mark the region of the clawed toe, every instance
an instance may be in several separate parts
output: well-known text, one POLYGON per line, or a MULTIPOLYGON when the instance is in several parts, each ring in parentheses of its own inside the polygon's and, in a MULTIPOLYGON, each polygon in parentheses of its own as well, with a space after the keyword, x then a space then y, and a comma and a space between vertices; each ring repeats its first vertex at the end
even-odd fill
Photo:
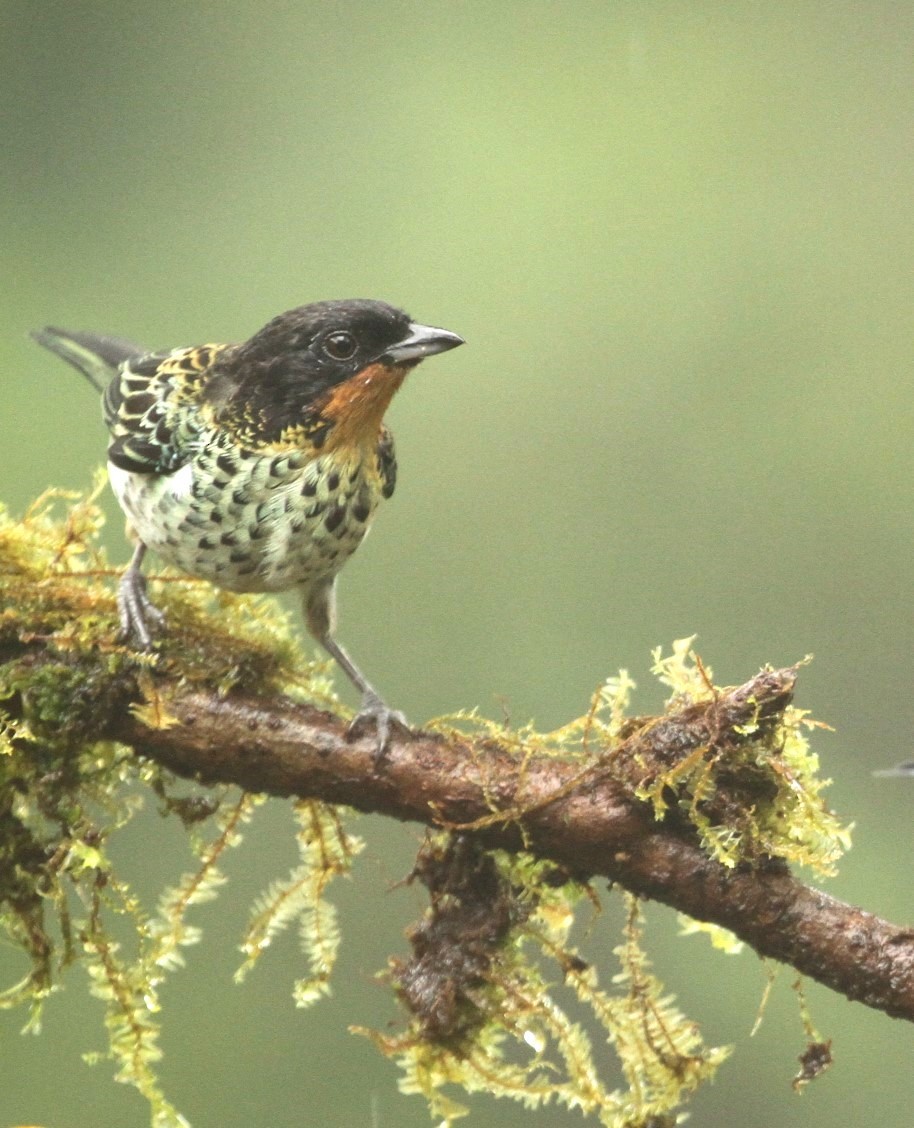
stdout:
POLYGON ((122 579, 118 592, 118 606, 120 621, 120 639, 128 643, 135 643, 145 650, 150 650, 153 644, 152 635, 163 628, 165 623, 165 616, 152 602, 147 594, 145 578, 138 572, 131 573, 129 569, 122 579))
POLYGON ((349 735, 357 735, 370 725, 376 729, 377 739, 374 755, 376 764, 382 760, 389 744, 393 728, 399 728, 408 733, 410 729, 406 718, 402 712, 391 709, 378 697, 365 695, 359 712, 350 724, 348 730, 349 735))

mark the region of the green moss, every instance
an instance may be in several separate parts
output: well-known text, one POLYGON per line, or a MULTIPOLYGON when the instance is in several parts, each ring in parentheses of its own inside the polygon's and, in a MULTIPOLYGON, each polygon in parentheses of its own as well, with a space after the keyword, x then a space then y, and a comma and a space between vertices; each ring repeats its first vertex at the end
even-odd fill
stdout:
MULTIPOLYGON (((43 1002, 75 960, 87 967, 92 992, 105 1002, 109 1057, 116 1065, 118 1079, 132 1083, 148 1100, 152 1124, 158 1128, 187 1124, 162 1093, 157 1078, 159 1020, 158 994, 163 976, 181 965, 183 949, 200 937, 187 914, 214 896, 224 882, 219 866, 222 856, 241 841, 241 830, 259 801, 232 788, 205 789, 175 781, 160 768, 97 736, 130 705, 149 723, 167 724, 167 686, 197 685, 222 694, 237 686, 253 693, 304 695, 324 705, 335 706, 325 664, 306 660, 280 611, 269 600, 213 595, 210 587, 170 576, 152 577, 155 596, 168 617, 168 630, 153 654, 138 654, 119 642, 114 572, 97 543, 103 517, 95 502, 100 482, 88 497, 49 491, 17 522, 0 509, 0 929, 29 959, 27 975, 0 994, 0 1007, 31 1006, 31 1028, 38 1027, 43 1002), (139 810, 146 787, 158 797, 163 815, 176 814, 188 832, 200 865, 162 893, 155 908, 143 907, 113 864, 110 843, 139 810)), ((308 853, 304 846, 295 911, 323 923, 308 933, 308 958, 328 976, 335 949, 322 894, 329 879, 344 869, 337 856, 308 853)), ((312 821, 332 823, 343 855, 355 854, 337 813, 312 803, 312 821)), ((260 928, 276 930, 269 907, 259 906, 260 928)))
MULTIPOLYGON (((764 668, 756 678, 757 698, 713 685, 710 669, 692 652, 692 638, 676 641, 668 657, 655 650, 653 673, 671 692, 664 715, 643 717, 628 715, 634 683, 625 670, 609 680, 593 695, 588 712, 551 732, 541 733, 530 724, 517 729, 467 712, 436 719, 427 726, 445 735, 455 735, 480 759, 493 749, 524 762, 532 756, 550 756, 580 762, 582 771, 562 789, 567 793, 600 774, 614 778, 652 806, 657 819, 684 818, 695 828, 706 851, 726 866, 763 863, 772 858, 807 866, 820 875, 830 875, 850 843, 850 831, 825 804, 823 794, 830 781, 820 778, 818 757, 809 745, 809 732, 828 728, 791 704, 796 667, 781 672, 764 668)), ((522 805, 502 810, 493 799, 492 814, 464 830, 507 821, 522 822, 530 810, 522 805)))
MULTIPOLYGON (((149 725, 167 726, 170 686, 304 696, 335 709, 326 663, 308 662, 273 600, 215 594, 209 586, 170 574, 151 576, 152 596, 167 616, 168 629, 153 654, 139 654, 119 643, 115 580, 98 542, 103 517, 94 500, 101 482, 88 497, 49 492, 18 522, 0 509, 0 927, 30 961, 25 977, 0 994, 0 1006, 29 1005, 36 1028, 43 1002, 71 963, 81 961, 106 1012, 109 1061, 148 1100, 153 1128, 187 1125, 158 1086, 159 993, 163 977, 182 966, 185 950, 201 938, 191 914, 223 887, 222 861, 263 801, 229 787, 204 788, 183 782, 98 735, 128 704, 149 725), (141 904, 113 863, 110 846, 151 791, 163 816, 178 816, 198 861, 148 906, 141 904)), ((405 1031, 370 1035, 402 1068, 401 1090, 423 1094, 433 1115, 448 1125, 466 1110, 445 1091, 450 1085, 510 1098, 531 1107, 557 1102, 618 1128, 674 1123, 675 1110, 695 1087, 712 1077, 727 1051, 703 1046, 697 1026, 680 1014, 650 969, 633 900, 617 955, 620 965, 606 986, 569 937, 580 902, 597 903, 594 891, 528 855, 484 851, 467 835, 430 837, 412 875, 430 891, 429 913, 411 930, 412 956, 391 963, 388 977, 407 1015, 405 1031), (626 1086, 610 1087, 589 1036, 571 1015, 583 1006, 614 1053, 626 1086)), ((562 757, 581 766, 569 789, 596 775, 613 776, 652 806, 657 818, 688 819, 708 851, 728 866, 775 856, 830 871, 848 836, 822 801, 817 761, 808 744, 809 718, 791 705, 789 689, 722 715, 718 690, 686 640, 655 660, 655 673, 672 692, 665 717, 630 717, 631 679, 624 672, 600 688, 584 714, 549 734, 465 714, 435 722, 440 732, 456 733, 481 762, 493 749, 513 756, 521 767, 534 756, 562 757)), ((300 930, 307 973, 294 986, 295 1001, 304 1006, 328 993, 340 937, 327 885, 348 871, 362 844, 348 833, 341 812, 315 801, 297 802, 299 864, 256 899, 242 943, 242 979, 283 928, 300 930)), ((492 814, 475 825, 511 820, 523 828, 527 808, 500 809, 492 796, 492 814)))
POLYGON ((514 1100, 531 1109, 554 1102, 596 1117, 606 1128, 638 1128, 675 1121, 675 1111, 691 1091, 712 1078, 729 1051, 703 1045, 697 1025, 679 1013, 652 972, 642 947, 640 915, 634 898, 629 898, 623 941, 616 950, 620 967, 608 988, 601 986, 597 971, 570 941, 576 906, 585 897, 594 905, 595 893, 529 856, 485 851, 468 836, 437 835, 428 839, 413 875, 429 889, 430 905, 423 920, 410 930, 411 959, 392 961, 390 976, 409 1017, 406 1031, 394 1035, 359 1029, 402 1068, 401 1091, 424 1095, 433 1118, 448 1126, 468 1112, 445 1091, 452 1086, 514 1100), (604 1078, 604 1055, 570 1013, 584 1007, 614 1053, 627 1087, 609 1088, 604 1078))
POLYGON ((30 641, 38 640, 58 654, 68 670, 58 670, 67 686, 54 687, 55 675, 48 675, 44 689, 35 686, 36 704, 48 725, 67 720, 66 705, 72 702, 79 716, 91 708, 94 690, 108 691, 110 679, 122 675, 140 678, 145 671, 178 682, 203 685, 226 692, 237 685, 252 693, 294 692, 331 706, 337 705, 327 673, 328 663, 311 661, 304 655, 287 619, 273 598, 216 593, 210 585, 171 573, 150 575, 152 596, 167 618, 167 629, 153 653, 144 656, 120 644, 115 582, 120 573, 109 566, 98 541, 104 518, 96 502, 101 480, 88 496, 49 491, 34 503, 22 521, 16 521, 0 506, 0 654, 26 650, 30 641))
POLYGON ((658 649, 654 655, 654 674, 674 692, 666 705, 669 712, 694 710, 703 717, 707 735, 696 725, 692 745, 669 757, 641 761, 637 794, 651 802, 659 819, 665 816, 671 804, 695 826, 707 851, 725 866, 761 863, 772 857, 809 868, 821 876, 833 875, 838 858, 850 847, 850 830, 825 804, 822 793, 831 782, 819 776, 819 760, 809 744, 810 731, 829 728, 792 704, 793 681, 779 678, 767 667, 757 676, 758 694, 721 715, 717 704, 731 691, 713 685, 710 670, 692 652, 692 638, 676 642, 667 658, 658 649))

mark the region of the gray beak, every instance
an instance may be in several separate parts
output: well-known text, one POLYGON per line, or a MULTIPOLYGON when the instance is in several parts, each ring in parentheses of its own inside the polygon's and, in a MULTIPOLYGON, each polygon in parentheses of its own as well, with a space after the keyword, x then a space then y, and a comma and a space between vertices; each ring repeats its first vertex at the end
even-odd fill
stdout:
POLYGON ((409 335, 400 342, 386 350, 379 359, 394 363, 417 362, 426 357, 447 351, 465 343, 463 338, 456 334, 441 328, 434 327, 412 322, 409 327, 409 335))

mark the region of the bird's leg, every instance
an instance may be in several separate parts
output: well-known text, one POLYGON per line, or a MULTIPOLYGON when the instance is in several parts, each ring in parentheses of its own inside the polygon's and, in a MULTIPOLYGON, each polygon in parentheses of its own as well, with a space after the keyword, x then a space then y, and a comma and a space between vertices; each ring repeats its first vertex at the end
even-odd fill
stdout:
POLYGON ((349 731, 354 732, 365 724, 374 724, 377 735, 375 758, 379 762, 383 757, 390 739, 392 726, 399 726, 408 730, 408 723, 403 713, 388 707, 378 693, 365 678, 340 644, 330 634, 319 640, 336 661, 353 684, 360 690, 362 697, 360 708, 358 713, 349 726, 349 731))
POLYGON ((165 619, 163 614, 151 601, 147 593, 147 581, 142 572, 142 563, 147 550, 143 543, 138 543, 131 560, 120 581, 117 598, 122 638, 127 642, 136 641, 145 651, 152 648, 152 630, 163 627, 165 619))
POLYGON ((308 593, 305 599, 305 615, 309 630, 314 637, 335 660, 352 683, 362 694, 361 708, 349 727, 350 734, 367 723, 374 724, 377 735, 375 757, 376 763, 382 759, 390 739, 392 725, 408 729, 408 722, 401 712, 389 708, 334 636, 335 620, 335 580, 331 580, 308 593))

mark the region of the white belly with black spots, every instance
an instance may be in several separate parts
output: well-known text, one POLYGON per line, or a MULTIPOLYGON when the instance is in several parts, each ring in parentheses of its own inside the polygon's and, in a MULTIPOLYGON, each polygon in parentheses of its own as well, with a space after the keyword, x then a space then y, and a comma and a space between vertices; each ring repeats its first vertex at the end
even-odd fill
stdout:
POLYGON ((109 463, 109 478, 118 500, 140 540, 166 562, 187 573, 233 591, 262 592, 308 586, 335 575, 364 538, 381 495, 379 481, 362 460, 341 462, 328 455, 308 460, 301 454, 264 455, 221 451, 209 456, 202 454, 170 475, 145 475, 125 471, 109 463))

